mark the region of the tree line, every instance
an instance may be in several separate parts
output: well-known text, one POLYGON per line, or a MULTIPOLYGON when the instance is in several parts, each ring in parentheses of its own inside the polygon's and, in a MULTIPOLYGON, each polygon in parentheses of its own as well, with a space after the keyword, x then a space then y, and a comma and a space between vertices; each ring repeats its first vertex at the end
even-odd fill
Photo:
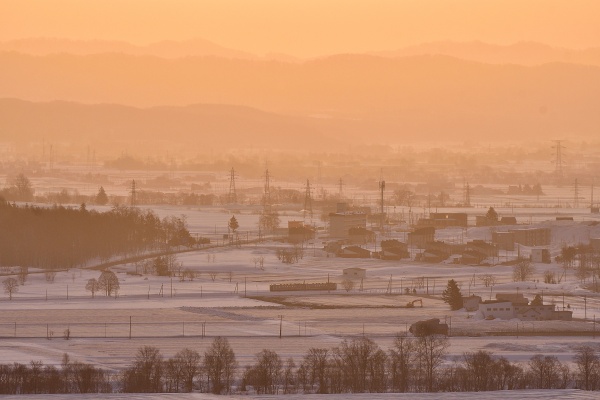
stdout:
POLYGON ((185 220, 175 217, 166 217, 162 220, 151 210, 144 211, 133 207, 116 206, 106 212, 87 210, 84 203, 78 208, 67 208, 62 206, 42 207, 28 205, 19 206, 0 200, 0 266, 22 266, 49 269, 68 268, 83 264, 94 259, 105 261, 114 256, 134 255, 148 251, 165 250, 173 246, 192 246, 195 242, 186 227, 185 220))
POLYGON ((37 361, 29 364, 0 365, 0 394, 35 393, 97 393, 114 391, 132 393, 189 392, 196 391, 217 394, 243 393, 248 394, 279 394, 308 393, 329 394, 353 393, 454 392, 537 389, 557 389, 576 388, 586 390, 600 390, 600 355, 594 347, 583 345, 577 349, 571 367, 554 356, 535 354, 525 363, 517 363, 483 350, 467 353, 449 360, 447 351, 449 344, 447 338, 434 336, 414 337, 398 335, 387 352, 366 336, 343 340, 339 346, 332 348, 310 348, 297 364, 293 357, 283 360, 275 351, 264 349, 256 354, 253 363, 241 369, 234 353, 226 338, 216 337, 203 355, 187 347, 166 360, 155 346, 139 347, 132 364, 121 372, 112 374, 88 364, 73 362, 65 354, 60 369, 37 361))

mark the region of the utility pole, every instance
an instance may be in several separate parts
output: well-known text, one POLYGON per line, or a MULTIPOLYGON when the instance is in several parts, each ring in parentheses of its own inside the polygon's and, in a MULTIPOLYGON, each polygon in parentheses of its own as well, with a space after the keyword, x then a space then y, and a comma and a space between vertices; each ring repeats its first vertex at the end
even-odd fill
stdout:
POLYGON ((280 340, 282 337, 282 321, 283 315, 278 315, 278 316, 280 319, 279 336, 280 340))
POLYGON ((135 180, 132 180, 131 187, 131 207, 135 207, 136 205, 136 184, 135 180))
POLYGON ((590 212, 593 213, 594 213, 594 178, 592 178, 591 189, 590 209, 590 212))
POLYGON ((577 208, 579 207, 579 191, 578 184, 578 180, 576 177, 574 185, 574 207, 577 208))
POLYGON ((381 213, 380 216, 380 229, 383 235, 384 225, 384 218, 385 214, 384 209, 384 198, 385 182, 386 181, 382 180, 379 182, 380 196, 381 213))

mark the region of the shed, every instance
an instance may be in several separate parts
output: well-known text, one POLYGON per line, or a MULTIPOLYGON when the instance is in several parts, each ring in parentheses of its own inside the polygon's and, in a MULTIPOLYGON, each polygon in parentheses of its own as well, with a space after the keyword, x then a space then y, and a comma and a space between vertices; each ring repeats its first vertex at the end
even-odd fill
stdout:
POLYGON ((537 263, 547 263, 547 264, 551 263, 551 258, 550 254, 549 249, 545 248, 533 248, 531 251, 531 261, 537 263))

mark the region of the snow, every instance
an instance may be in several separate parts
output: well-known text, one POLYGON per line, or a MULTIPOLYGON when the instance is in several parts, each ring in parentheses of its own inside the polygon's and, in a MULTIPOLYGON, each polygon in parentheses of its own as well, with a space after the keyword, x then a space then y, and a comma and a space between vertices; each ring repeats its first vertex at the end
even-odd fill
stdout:
MULTIPOLYGON (((306 245, 303 258, 297 264, 283 264, 276 256, 276 250, 290 245, 275 241, 194 250, 177 255, 177 261, 199 275, 192 281, 136 273, 135 264, 122 264, 111 268, 117 275, 121 288, 116 298, 97 293, 94 299, 84 288, 87 281, 100 275, 98 270, 78 268, 58 272, 53 283, 47 282, 42 272, 31 268, 27 281, 10 302, 5 295, 0 298, 0 352, 4 363, 38 361, 58 365, 65 352, 74 360, 89 362, 116 372, 129 364, 141 345, 157 346, 166 358, 187 347, 203 352, 216 335, 227 336, 242 367, 252 362, 256 353, 265 347, 277 351, 283 358, 292 357, 298 361, 310 347, 335 347, 344 339, 367 335, 386 351, 390 348, 396 335, 407 331, 409 325, 421 319, 436 317, 451 324, 449 361, 469 351, 486 350, 514 361, 525 362, 535 353, 554 355, 569 363, 578 346, 586 343, 600 349, 600 338, 595 338, 594 316, 600 317, 600 298, 582 286, 570 270, 566 279, 557 284, 543 284, 543 274, 547 269, 562 274, 562 267, 556 263, 535 265, 534 281, 512 282, 512 267, 499 264, 507 257, 515 257, 517 252, 503 254, 489 266, 466 266, 447 263, 421 263, 408 260, 344 259, 329 257, 322 249, 322 237, 306 245), (464 311, 453 312, 439 299, 447 279, 456 279, 464 295, 476 294, 485 299, 494 298, 497 293, 522 293, 530 299, 543 291, 544 301, 559 306, 569 306, 577 320, 528 322, 479 319, 477 314, 464 311), (343 268, 362 267, 368 272, 361 291, 359 281, 351 291, 270 293, 269 284, 276 283, 341 281, 343 268), (489 273, 498 279, 493 287, 487 289, 477 277, 489 273), (404 288, 414 286, 423 277, 426 286, 417 288, 417 294, 405 295, 404 288), (423 307, 404 308, 407 302, 422 298, 423 307), (252 260, 264 255, 264 268, 257 268, 252 260), (65 329, 70 329, 70 340, 62 339, 65 329), (49 341, 46 337, 47 331, 54 333, 49 341), (280 322, 283 335, 279 339, 280 322)), ((227 233, 226 224, 232 213, 224 207, 152 207, 161 217, 185 215, 191 230, 201 235, 227 233)), ((537 222, 532 226, 550 226, 552 231, 551 255, 556 256, 564 243, 576 243, 600 236, 600 225, 587 222, 537 222)), ((436 231, 437 239, 458 242, 476 239, 489 239, 489 228, 472 227, 467 229, 451 228, 436 231)), ((520 391, 513 395, 522 398, 587 398, 588 393, 575 391, 520 391)), ((242 231, 256 229, 258 215, 247 206, 235 213, 242 231)), ((484 394, 444 393, 443 398, 511 398, 512 392, 494 392, 484 394)), ((543 215, 553 218, 549 209, 514 209, 519 220, 527 212, 535 222, 543 215)), ((128 399, 162 399, 171 395, 127 395, 128 399)), ((342 398, 387 398, 393 395, 348 395, 342 398)), ((175 395, 183 399, 206 399, 210 395, 175 395)), ((406 398, 429 399, 440 395, 409 394, 406 398)), ((402 240, 405 233, 390 231, 388 237, 402 240)), ((521 246, 520 252, 527 254, 531 249, 521 246)), ((281 220, 295 218, 292 212, 281 220)), ((125 398, 113 394, 105 398, 125 398)), ((317 397, 302 394, 303 399, 317 397)))

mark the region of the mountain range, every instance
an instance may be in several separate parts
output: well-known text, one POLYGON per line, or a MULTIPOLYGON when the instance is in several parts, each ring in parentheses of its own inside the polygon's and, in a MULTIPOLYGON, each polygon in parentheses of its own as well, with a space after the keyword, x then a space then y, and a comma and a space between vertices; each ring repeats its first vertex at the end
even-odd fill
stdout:
MULTIPOLYGON (((114 137, 118 139, 147 137, 189 141, 195 138, 200 142, 224 148, 228 141, 239 148, 270 146, 294 149, 364 143, 403 144, 418 141, 485 141, 530 139, 535 140, 569 137, 597 138, 600 122, 600 66, 560 62, 521 64, 467 60, 448 55, 409 55, 417 49, 391 55, 359 54, 336 55, 303 61, 285 61, 252 57, 211 55, 176 57, 96 51, 85 54, 52 53, 36 55, 13 51, 0 51, 0 105, 0 141, 58 135, 75 140, 114 137)), ((483 54, 478 44, 464 45, 461 55, 483 54)), ((527 55, 527 47, 515 46, 509 53, 527 55)), ((239 54, 225 48, 223 54, 239 54)), ((444 49, 429 48, 433 54, 444 49)))
MULTIPOLYGON (((273 60, 287 62, 299 62, 308 60, 286 54, 273 52, 261 55, 226 47, 204 39, 198 38, 186 40, 166 40, 145 45, 139 45, 121 41, 97 40, 76 40, 60 38, 25 38, 5 41, 0 41, 0 51, 12 51, 34 55, 45 55, 65 53, 79 55, 86 55, 106 53, 118 53, 134 55, 145 55, 166 58, 176 58, 206 56, 258 60, 273 60)), ((577 49, 552 46, 541 43, 524 41, 506 45, 492 44, 478 41, 464 42, 440 41, 404 47, 392 50, 366 52, 366 54, 395 58, 400 57, 426 55, 444 55, 477 62, 499 64, 535 65, 554 62, 560 62, 580 64, 600 65, 600 47, 577 49)))

